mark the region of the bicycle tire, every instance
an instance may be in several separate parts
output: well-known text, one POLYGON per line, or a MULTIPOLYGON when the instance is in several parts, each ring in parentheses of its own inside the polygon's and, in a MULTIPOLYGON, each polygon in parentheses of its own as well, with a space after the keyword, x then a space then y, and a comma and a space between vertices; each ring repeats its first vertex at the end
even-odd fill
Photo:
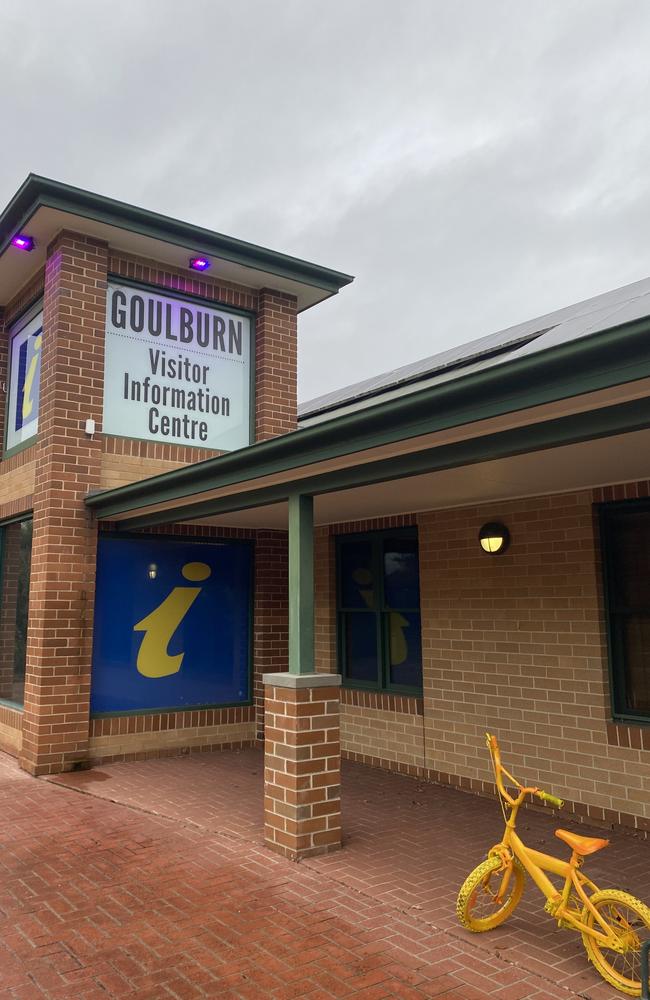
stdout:
MULTIPOLYGON (((645 940, 650 940, 650 908, 637 898, 626 892, 614 889, 606 889, 595 892, 590 898, 590 902, 609 923, 614 919, 619 925, 612 924, 619 935, 630 935, 630 948, 622 954, 611 949, 603 948, 596 939, 582 932, 582 939, 588 957, 602 978, 620 991, 631 996, 640 997, 642 987, 640 975, 641 957, 641 943, 645 940), (635 920, 632 925, 626 914, 634 914, 635 920)), ((582 914, 582 921, 589 926, 593 926, 595 922, 594 916, 586 906, 582 914)))
POLYGON ((476 867, 467 877, 458 894, 456 910, 459 921, 467 929, 475 933, 483 933, 498 927, 510 917, 521 899, 525 883, 525 872, 518 859, 513 859, 513 869, 506 900, 492 913, 477 917, 476 912, 480 903, 486 903, 489 910, 490 898, 494 896, 490 888, 491 876, 498 874, 500 886, 503 863, 500 857, 491 857, 476 867), (481 887, 483 891, 479 894, 481 887))

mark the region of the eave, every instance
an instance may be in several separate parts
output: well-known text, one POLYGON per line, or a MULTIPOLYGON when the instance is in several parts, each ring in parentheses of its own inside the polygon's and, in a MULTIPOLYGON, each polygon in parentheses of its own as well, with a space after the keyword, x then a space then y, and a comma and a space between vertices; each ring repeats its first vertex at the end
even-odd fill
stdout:
POLYGON ((30 173, 0 217, 0 304, 6 303, 44 263, 47 247, 55 235, 63 229, 70 229, 107 242, 114 249, 175 267, 187 268, 189 255, 208 255, 213 262, 210 276, 255 289, 269 287, 296 296, 299 312, 333 295, 353 280, 352 276, 297 258, 271 250, 30 173), (11 247, 11 238, 19 231, 27 231, 35 240, 35 248, 30 254, 11 247))
POLYGON ((650 407, 647 384, 638 389, 630 385, 650 378, 649 321, 644 320, 561 345, 540 354, 528 356, 396 399, 147 480, 88 496, 86 503, 100 519, 131 519, 141 524, 168 521, 172 505, 175 519, 188 519, 253 505, 272 504, 296 491, 319 493, 418 473, 424 469, 483 461, 496 455, 513 454, 650 426, 650 407), (574 412, 543 419, 543 411, 531 425, 530 411, 575 398, 574 412), (629 397, 618 399, 606 395, 596 404, 590 395, 630 384, 629 397), (437 445, 431 438, 460 428, 465 430, 455 442, 437 445), (488 421, 512 415, 495 430, 488 421))

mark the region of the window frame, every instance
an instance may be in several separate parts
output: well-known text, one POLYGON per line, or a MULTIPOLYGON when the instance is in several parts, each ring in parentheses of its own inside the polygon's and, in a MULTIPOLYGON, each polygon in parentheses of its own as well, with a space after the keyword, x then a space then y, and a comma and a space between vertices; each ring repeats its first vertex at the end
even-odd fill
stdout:
POLYGON ((416 608, 386 608, 384 597, 385 586, 382 556, 383 541, 387 538, 401 538, 414 540, 418 545, 418 578, 420 565, 419 541, 417 526, 391 529, 384 529, 345 533, 335 536, 336 614, 336 643, 338 667, 342 678, 342 685, 347 688, 388 693, 399 695, 422 697, 423 689, 422 683, 418 686, 393 684, 390 680, 390 639, 388 626, 390 610, 420 616, 420 643, 422 634, 421 604, 416 608), (353 608, 342 606, 342 569, 341 548, 350 541, 370 542, 372 546, 372 565, 377 587, 377 605, 375 609, 357 607, 353 608), (378 661, 377 682, 357 680, 348 676, 345 645, 344 617, 352 613, 371 614, 376 618, 378 661))
MULTIPOLYGON (((2 459, 5 460, 33 446, 38 441, 38 427, 30 437, 8 448, 9 425, 12 405, 15 401, 11 397, 12 366, 15 339, 34 319, 43 314, 44 306, 44 296, 40 296, 23 310, 12 322, 7 331, 8 335, 7 370, 7 387, 5 401, 5 419, 2 443, 2 459)), ((18 519, 23 519, 22 514, 18 519)))
MULTIPOLYGON (((4 573, 5 565, 5 532, 8 527, 26 522, 31 521, 33 526, 33 511, 28 511, 2 521, 0 524, 0 607, 3 600, 4 573)), ((19 702, 12 699, 4 698, 0 697, 0 705, 5 706, 17 711, 24 711, 24 691, 23 694, 23 701, 19 702)), ((30 552, 30 586, 31 584, 32 561, 33 545, 33 534, 32 536, 32 552, 30 552)), ((27 628, 29 628, 29 606, 28 608, 27 628)))
MULTIPOLYGON (((232 702, 211 702, 192 705, 181 705, 150 708, 122 709, 115 709, 108 711, 90 711, 90 719, 114 718, 175 713, 249 708, 255 704, 255 693, 254 689, 255 673, 254 651, 255 641, 254 621, 257 556, 257 544, 255 538, 231 538, 227 536, 214 536, 208 535, 192 536, 165 531, 148 534, 137 530, 113 530, 109 528, 101 528, 98 533, 98 538, 124 539, 131 540, 161 539, 172 542, 212 545, 224 543, 247 547, 250 555, 250 583, 248 595, 248 609, 249 633, 247 653, 248 657, 248 699, 232 702)), ((91 688, 94 653, 94 632, 93 635, 91 661, 91 688)), ((95 565, 95 583, 97 574, 95 565)))
MULTIPOLYGON (((614 557, 616 538, 610 515, 622 511, 650 512, 650 499, 645 499, 608 502, 597 505, 600 543, 601 549, 601 575, 604 603, 611 716, 613 721, 642 725, 650 725, 650 711, 635 711, 627 708, 625 668, 625 659, 619 622, 625 619, 627 612, 619 610, 614 589, 615 572, 614 557)), ((650 619, 650 605, 648 605, 648 616, 650 619)))

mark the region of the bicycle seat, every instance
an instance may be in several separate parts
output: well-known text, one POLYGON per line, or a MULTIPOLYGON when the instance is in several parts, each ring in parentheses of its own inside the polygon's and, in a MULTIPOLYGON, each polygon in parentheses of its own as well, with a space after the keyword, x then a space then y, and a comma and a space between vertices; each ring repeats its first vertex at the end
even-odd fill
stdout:
POLYGON ((597 838, 584 837, 562 829, 557 829, 554 834, 569 846, 573 851, 582 856, 590 855, 604 848, 609 845, 609 840, 605 839, 597 838))

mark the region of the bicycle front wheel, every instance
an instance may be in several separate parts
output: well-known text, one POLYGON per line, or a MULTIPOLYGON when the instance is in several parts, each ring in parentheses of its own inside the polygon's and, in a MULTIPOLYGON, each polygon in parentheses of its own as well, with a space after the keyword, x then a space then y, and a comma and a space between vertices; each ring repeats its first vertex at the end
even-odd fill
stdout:
POLYGON ((462 925, 475 934, 491 930, 502 924, 512 913, 520 901, 524 889, 525 873, 518 860, 514 859, 510 879, 503 898, 499 896, 504 876, 504 868, 502 860, 498 857, 491 857, 475 868, 466 879, 460 890, 457 901, 457 915, 462 925))
MULTIPOLYGON (((632 996, 640 997, 642 985, 640 976, 641 956, 641 945, 650 938, 650 908, 628 893, 612 889, 596 891, 590 898, 591 903, 619 941, 616 948, 608 948, 586 933, 582 933, 583 944, 590 960, 603 978, 618 990, 632 996)), ((601 930, 592 912, 585 906, 582 916, 583 922, 588 926, 601 930)))

